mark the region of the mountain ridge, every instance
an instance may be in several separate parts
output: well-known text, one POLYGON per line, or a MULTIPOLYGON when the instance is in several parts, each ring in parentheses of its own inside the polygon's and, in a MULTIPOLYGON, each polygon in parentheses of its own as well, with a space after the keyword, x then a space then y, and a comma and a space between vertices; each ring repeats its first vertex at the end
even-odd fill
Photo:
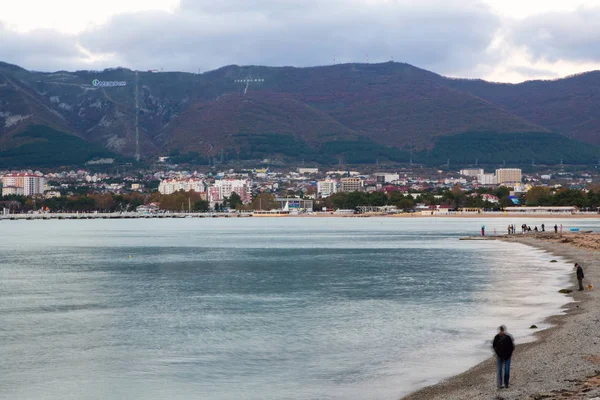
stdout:
MULTIPOLYGON (((50 73, 28 71, 18 66, 0 62, 0 145, 10 148, 22 145, 14 136, 31 125, 44 125, 78 137, 92 144, 129 157, 139 154, 144 157, 176 153, 198 153, 207 160, 225 152, 230 159, 272 157, 293 161, 297 156, 289 149, 282 151, 281 143, 287 140, 296 143, 304 157, 313 153, 321 160, 344 160, 344 151, 357 153, 356 143, 369 148, 369 158, 402 161, 408 153, 425 154, 433 151, 438 143, 450 143, 440 138, 455 136, 473 139, 473 132, 484 132, 499 135, 558 133, 577 142, 584 141, 594 147, 600 145, 600 117, 597 112, 600 99, 594 92, 600 85, 600 71, 595 71, 553 81, 532 80, 517 84, 492 83, 487 81, 450 78, 404 63, 359 64, 355 63, 303 68, 228 65, 206 73, 135 71, 121 67, 95 71, 58 71, 50 73), (124 81, 123 87, 100 87, 93 84, 95 79, 102 81, 124 81), (252 152, 256 141, 260 142, 260 151, 252 152), (278 144, 269 146, 269 139, 278 144)), ((561 152, 549 146, 548 151, 561 152)))

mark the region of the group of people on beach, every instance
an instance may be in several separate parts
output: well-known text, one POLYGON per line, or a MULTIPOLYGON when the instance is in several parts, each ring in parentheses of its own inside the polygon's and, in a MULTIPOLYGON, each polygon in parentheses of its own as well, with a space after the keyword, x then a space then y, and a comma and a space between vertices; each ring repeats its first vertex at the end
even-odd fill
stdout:
MULTIPOLYGON (((545 224, 541 224, 541 229, 538 229, 537 224, 532 230, 531 226, 530 226, 526 224, 522 224, 521 227, 521 234, 525 234, 529 232, 546 232, 545 228, 545 224)), ((510 224, 507 228, 507 232, 509 235, 514 234, 516 234, 516 227, 514 224, 510 224)), ((559 229, 561 234, 562 234, 563 227, 561 223, 560 225, 555 224, 554 227, 554 233, 558 233, 559 229)))
MULTIPOLYGON (((509 386, 511 359, 515 347, 513 337, 506 332, 506 327, 503 325, 499 327, 499 332, 494 338, 492 344, 493 349, 496 355, 497 363, 497 389, 508 388, 509 386)), ((584 290, 583 284, 584 274, 582 267, 579 263, 575 263, 574 266, 576 270, 576 276, 579 288, 578 287, 579 292, 584 290)), ((555 226, 555 233, 556 231, 556 224, 555 226)))

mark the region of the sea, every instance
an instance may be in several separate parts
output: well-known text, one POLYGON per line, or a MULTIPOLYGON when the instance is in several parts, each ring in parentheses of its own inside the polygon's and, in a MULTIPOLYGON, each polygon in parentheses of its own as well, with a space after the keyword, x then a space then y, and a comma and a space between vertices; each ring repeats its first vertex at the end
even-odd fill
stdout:
POLYGON ((0 221, 0 399, 154 399, 259 400, 397 399, 410 392, 459 373, 492 356, 490 343, 499 325, 505 324, 517 343, 533 340, 531 325, 547 328, 544 318, 560 313, 570 298, 557 292, 568 286, 573 269, 572 262, 521 244, 496 241, 459 241, 461 236, 478 235, 483 224, 488 235, 505 234, 508 223, 552 226, 563 223, 563 229, 600 230, 600 220, 547 219, 369 218, 189 218, 175 219, 27 221, 0 221))

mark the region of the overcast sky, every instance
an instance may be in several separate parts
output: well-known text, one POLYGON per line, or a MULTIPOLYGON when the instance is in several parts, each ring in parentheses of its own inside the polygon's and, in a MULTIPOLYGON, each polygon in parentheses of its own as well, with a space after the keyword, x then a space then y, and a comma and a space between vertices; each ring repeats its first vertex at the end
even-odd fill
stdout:
POLYGON ((511 82, 542 78, 555 78, 600 68, 600 0, 452 0, 105 0, 99 1, 77 0, 0 0, 0 60, 43 71, 93 69, 121 66, 142 70, 157 69, 199 72, 231 64, 245 65, 298 66, 328 65, 333 63, 403 61, 444 75, 511 82))

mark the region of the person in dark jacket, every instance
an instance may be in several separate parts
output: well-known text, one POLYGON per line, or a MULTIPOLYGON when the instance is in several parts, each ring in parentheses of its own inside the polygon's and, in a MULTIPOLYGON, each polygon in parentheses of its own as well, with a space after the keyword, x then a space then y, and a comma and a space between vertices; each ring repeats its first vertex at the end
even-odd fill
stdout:
POLYGON ((559 232, 558 231, 558 227, 555 223, 554 228, 555 233, 559 232))
POLYGON ((496 354, 497 360, 497 388, 503 388, 503 382, 505 389, 509 387, 510 368, 511 362, 511 357, 515 347, 512 336, 507 333, 505 326, 499 326, 499 333, 494 337, 493 344, 493 348, 496 354), (503 377, 503 368, 504 370, 504 380, 503 377))
POLYGON ((583 291, 584 289, 582 282, 584 278, 584 273, 582 267, 577 263, 575 263, 576 273, 577 278, 579 286, 579 291, 583 291))

